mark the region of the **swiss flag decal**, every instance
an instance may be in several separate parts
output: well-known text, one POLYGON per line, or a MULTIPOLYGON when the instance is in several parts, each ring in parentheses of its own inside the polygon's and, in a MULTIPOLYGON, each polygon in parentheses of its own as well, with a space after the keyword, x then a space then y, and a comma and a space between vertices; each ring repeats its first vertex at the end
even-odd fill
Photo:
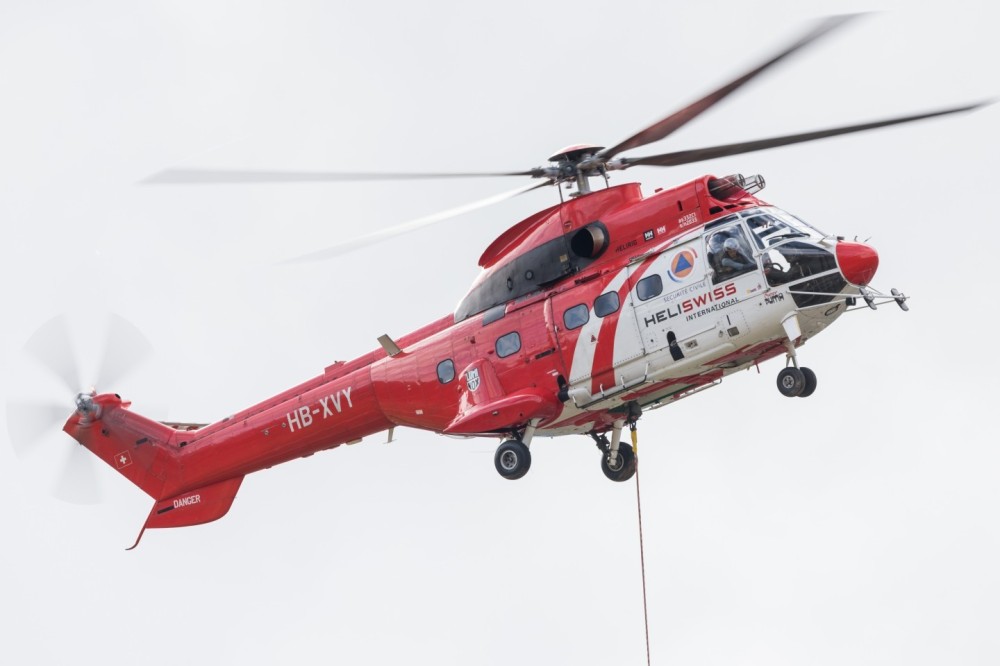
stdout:
POLYGON ((127 451, 122 451, 114 456, 113 460, 115 465, 117 469, 122 469, 132 464, 131 454, 127 451))

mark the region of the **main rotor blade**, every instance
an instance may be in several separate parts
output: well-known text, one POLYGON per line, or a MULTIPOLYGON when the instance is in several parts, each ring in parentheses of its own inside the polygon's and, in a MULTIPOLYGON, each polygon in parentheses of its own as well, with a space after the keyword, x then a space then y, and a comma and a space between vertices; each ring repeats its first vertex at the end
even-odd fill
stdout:
POLYGON ((993 102, 983 102, 965 106, 926 113, 836 128, 779 137, 662 154, 644 157, 622 157, 623 168, 642 165, 653 166, 675 166, 727 156, 757 151, 830 137, 868 130, 977 109, 993 102))
POLYGON ((860 13, 827 17, 806 34, 779 53, 753 69, 686 107, 649 126, 620 143, 599 153, 599 157, 608 159, 619 153, 649 144, 664 138, 695 118, 738 89, 774 65, 836 28, 861 15, 860 13))
POLYGON ((551 185, 552 181, 548 180, 541 183, 525 186, 457 207, 374 232, 325 249, 289 259, 280 263, 298 263, 328 259, 340 255, 358 248, 412 232, 418 229, 482 208, 501 202, 532 190, 551 185))
POLYGON ((74 355, 67 319, 64 315, 58 315, 41 326, 32 336, 25 345, 24 349, 32 356, 63 381, 69 395, 74 395, 82 389, 77 361, 74 355))
POLYGON ((109 391, 115 389, 114 385, 132 369, 145 361, 153 352, 152 345, 139 329, 119 315, 111 314, 109 318, 107 336, 104 353, 95 386, 100 390, 109 391))
POLYGON ((525 171, 509 172, 398 173, 347 172, 254 170, 194 169, 167 169, 141 180, 140 184, 205 184, 292 183, 360 181, 375 181, 501 177, 516 176, 541 177, 545 174, 540 168, 525 171))

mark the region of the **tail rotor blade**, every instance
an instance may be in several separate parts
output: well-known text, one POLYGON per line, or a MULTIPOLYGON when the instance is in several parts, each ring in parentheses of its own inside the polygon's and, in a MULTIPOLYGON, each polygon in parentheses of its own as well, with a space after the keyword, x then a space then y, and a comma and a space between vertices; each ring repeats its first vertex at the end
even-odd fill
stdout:
POLYGON ((115 384, 134 368, 140 365, 152 355, 153 349, 149 341, 141 331, 122 317, 112 314, 109 318, 107 338, 103 359, 98 374, 96 385, 100 390, 112 390, 115 384))
POLYGON ((65 315, 58 315, 44 324, 33 334, 24 347, 25 351, 62 380, 70 395, 74 394, 82 389, 78 366, 72 347, 68 323, 65 315))
POLYGON ((91 452, 83 446, 74 442, 68 446, 71 447, 58 479, 52 490, 53 495, 64 501, 76 504, 94 504, 99 502, 102 495, 94 467, 94 458, 91 452))
POLYGON ((49 402, 30 402, 8 401, 7 406, 7 428, 11 443, 18 457, 25 455, 30 449, 34 448, 45 435, 56 432, 58 427, 67 419, 71 411, 68 404, 49 402))
MULTIPOLYGON (((28 453, 33 467, 42 466, 47 475, 59 475, 51 493, 64 501, 80 504, 97 503, 101 497, 95 457, 87 448, 73 441, 61 432, 61 427, 73 411, 73 398, 82 388, 77 364, 73 352, 71 330, 66 315, 60 315, 48 321, 33 334, 23 349, 62 380, 68 390, 64 402, 45 400, 11 400, 6 403, 7 430, 14 450, 21 457, 28 453), (60 455, 65 460, 60 465, 60 455)), ((132 324, 120 316, 111 314, 108 319, 102 362, 97 373, 97 386, 107 390, 152 355, 152 348, 147 338, 132 324)))

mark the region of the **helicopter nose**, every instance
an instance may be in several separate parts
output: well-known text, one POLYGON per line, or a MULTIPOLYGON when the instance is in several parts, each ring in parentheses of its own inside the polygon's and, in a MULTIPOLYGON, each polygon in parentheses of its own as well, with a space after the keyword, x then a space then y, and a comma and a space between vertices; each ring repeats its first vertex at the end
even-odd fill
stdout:
POLYGON ((836 247, 836 255, 840 271, 847 281, 856 285, 867 285, 873 277, 877 269, 879 261, 877 251, 867 244, 840 241, 836 247))

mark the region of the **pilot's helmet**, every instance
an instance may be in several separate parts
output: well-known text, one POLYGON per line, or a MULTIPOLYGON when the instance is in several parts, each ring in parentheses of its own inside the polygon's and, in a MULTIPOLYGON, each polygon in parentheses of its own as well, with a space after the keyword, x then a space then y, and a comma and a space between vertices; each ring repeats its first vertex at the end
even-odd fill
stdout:
POLYGON ((727 238, 723 245, 724 250, 731 250, 739 252, 740 248, 739 243, 736 239, 732 238, 727 238))

